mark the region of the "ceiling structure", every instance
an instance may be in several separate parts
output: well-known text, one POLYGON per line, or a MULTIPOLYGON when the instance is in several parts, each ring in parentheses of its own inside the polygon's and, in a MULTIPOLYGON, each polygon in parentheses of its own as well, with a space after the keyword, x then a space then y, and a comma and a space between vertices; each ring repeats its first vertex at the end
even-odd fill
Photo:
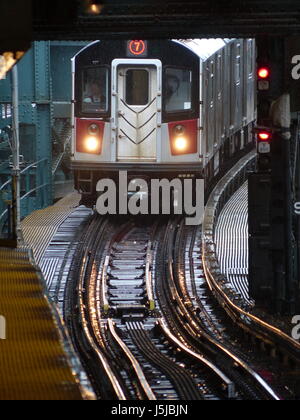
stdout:
POLYGON ((71 39, 124 38, 128 39, 161 38, 238 37, 236 36, 247 37, 262 34, 300 34, 300 0, 175 0, 104 0, 105 6, 100 16, 86 17, 80 17, 80 0, 33 0, 33 36, 34 40, 49 39, 71 39))
POLYGON ((6 0, 0 2, 0 80, 11 67, 30 47, 32 40, 76 40, 111 39, 142 39, 175 38, 180 39, 203 38, 220 38, 266 36, 285 36, 300 35, 300 0, 162 0, 6 0), (97 16, 91 16, 83 15, 82 10, 83 2, 98 3, 104 4, 101 14, 97 16))
POLYGON ((9 50, 24 50, 24 45, 34 40, 79 40, 102 39, 189 38, 218 37, 224 38, 237 37, 246 37, 263 34, 276 35, 291 35, 300 34, 300 0, 168 0, 8 0, 0 2, 0 53, 9 50), (82 16, 81 7, 84 1, 104 2, 104 7, 100 16, 82 16))

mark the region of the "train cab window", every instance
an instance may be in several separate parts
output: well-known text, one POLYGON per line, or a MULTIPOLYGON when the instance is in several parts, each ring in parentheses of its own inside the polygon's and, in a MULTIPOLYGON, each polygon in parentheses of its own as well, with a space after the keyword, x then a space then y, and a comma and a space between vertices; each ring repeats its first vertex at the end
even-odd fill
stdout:
POLYGON ((126 71, 126 104, 133 106, 146 106, 149 102, 149 85, 150 79, 148 71, 143 69, 131 69, 126 71))
POLYGON ((82 112, 87 114, 90 113, 104 113, 108 111, 108 93, 109 85, 108 81, 109 73, 108 69, 103 67, 86 68, 83 73, 83 89, 82 108, 82 112))
POLYGON ((186 69, 172 68, 166 68, 166 90, 165 94, 166 100, 166 111, 170 113, 188 111, 192 109, 192 72, 186 69))

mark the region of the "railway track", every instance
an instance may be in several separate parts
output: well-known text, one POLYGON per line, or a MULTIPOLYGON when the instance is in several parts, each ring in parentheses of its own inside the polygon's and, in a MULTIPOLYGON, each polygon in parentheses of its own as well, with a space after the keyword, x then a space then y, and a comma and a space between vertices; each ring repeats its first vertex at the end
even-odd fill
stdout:
MULTIPOLYGON (((130 322, 154 316, 146 274, 149 276, 149 229, 142 230, 128 224, 115 227, 109 222, 94 218, 85 234, 73 263, 73 288, 68 292, 65 306, 66 318, 75 345, 80 353, 96 387, 99 397, 119 400, 138 399, 154 400, 158 398, 167 400, 186 399, 200 399, 197 386, 193 379, 185 370, 156 348, 147 332, 130 322), (128 266, 130 254, 132 259, 128 266)), ((152 326, 156 323, 153 317, 152 326)))
MULTIPOLYGON (((291 337, 286 323, 281 323, 257 307, 253 307, 253 303, 243 297, 243 290, 236 291, 222 272, 217 254, 215 231, 215 227, 219 219, 220 213, 228 201, 233 195, 247 180, 247 171, 251 168, 253 156, 249 155, 230 170, 217 185, 208 200, 204 216, 202 246, 202 255, 203 269, 208 288, 215 301, 222 310, 222 317, 228 319, 234 327, 236 331, 243 335, 243 340, 264 358, 267 362, 265 366, 277 364, 276 378, 284 384, 284 395, 291 399, 299 399, 299 390, 300 346, 298 342, 291 337)), ((238 255, 230 265, 238 265, 237 272, 242 273, 238 269, 241 265, 242 256, 238 255)), ((235 268, 230 267, 229 278, 231 272, 236 273, 235 268)))
POLYGON ((297 346, 291 339, 247 312, 232 298, 227 296, 218 277, 218 265, 214 266, 214 251, 207 242, 212 231, 213 218, 209 218, 209 209, 203 237, 202 229, 185 226, 182 220, 158 218, 154 220, 142 219, 101 218, 93 214, 90 219, 79 209, 77 217, 66 221, 51 246, 45 265, 52 298, 64 309, 65 319, 75 346, 90 377, 99 398, 125 400, 145 399, 153 400, 238 399, 294 399, 299 394, 297 381, 293 384, 284 372, 288 370, 291 376, 296 377, 292 361, 300 358, 297 346), (55 256, 55 265, 48 259, 55 256), (82 227, 74 234, 77 225, 82 227), (256 338, 249 342, 249 336, 256 338), (66 283, 67 287, 63 298, 66 283))
POLYGON ((203 303, 205 297, 201 292, 200 266, 194 267, 194 257, 201 258, 199 233, 195 231, 186 234, 181 223, 160 219, 155 221, 131 221, 93 217, 83 236, 72 264, 71 279, 65 306, 66 318, 75 344, 83 359, 100 398, 127 400, 146 399, 150 400, 245 399, 279 399, 269 386, 247 364, 228 350, 223 343, 223 325, 203 303))
MULTIPOLYGON (((154 303, 151 279, 152 241, 156 231, 156 222, 153 226, 138 227, 129 223, 119 231, 109 245, 102 276, 102 314, 108 318, 108 325, 115 324, 115 328, 119 331, 119 344, 127 348, 128 353, 138 362, 140 366, 146 367, 145 378, 152 389, 155 399, 176 400, 176 399, 191 400, 202 399, 197 384, 190 373, 185 370, 181 364, 175 362, 176 357, 175 350, 172 358, 167 355, 170 351, 170 347, 166 348, 150 335, 156 324, 156 313, 154 309, 154 303)), ((105 335, 105 328, 102 333, 105 335)))
MULTIPOLYGON (((195 293, 195 284, 190 269, 187 270, 184 261, 186 261, 187 241, 183 238, 184 232, 183 222, 170 221, 158 243, 163 243, 163 252, 160 256, 159 271, 155 277, 161 280, 156 283, 157 295, 161 309, 165 316, 174 335, 197 353, 200 353, 206 357, 230 378, 237 388, 237 394, 240 398, 253 399, 281 399, 257 372, 244 360, 239 357, 224 343, 222 330, 220 326, 220 322, 211 316, 210 310, 195 293)), ((191 245, 189 245, 189 256, 191 256, 191 245)), ((190 259, 190 268, 192 263, 190 259)))

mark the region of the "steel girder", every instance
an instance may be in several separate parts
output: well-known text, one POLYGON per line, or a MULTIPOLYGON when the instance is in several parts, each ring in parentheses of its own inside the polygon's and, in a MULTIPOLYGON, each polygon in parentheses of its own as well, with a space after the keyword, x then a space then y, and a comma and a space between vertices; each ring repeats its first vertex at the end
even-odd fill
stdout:
MULTIPOLYGON (((64 158, 62 150, 65 140, 58 129, 55 138, 59 146, 58 152, 54 149, 54 159, 53 155, 53 143, 55 127, 71 125, 71 57, 87 43, 83 42, 58 42, 42 41, 33 43, 32 47, 18 64, 19 84, 20 141, 20 152, 23 157, 21 190, 22 200, 22 217, 37 209, 52 205, 54 176, 64 158)), ((5 80, 0 80, 0 217, 5 209, 4 201, 10 198, 10 187, 9 183, 1 193, 1 188, 5 182, 9 180, 10 174, 10 158, 11 152, 8 142, 12 135, 10 128, 12 124, 11 115, 11 76, 9 73, 5 80)))

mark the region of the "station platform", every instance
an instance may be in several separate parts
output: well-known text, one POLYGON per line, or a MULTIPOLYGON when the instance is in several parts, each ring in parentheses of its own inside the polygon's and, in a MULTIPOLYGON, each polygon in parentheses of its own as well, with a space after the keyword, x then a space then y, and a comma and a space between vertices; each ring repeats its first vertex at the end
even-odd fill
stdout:
POLYGON ((81 232, 85 229, 86 224, 94 211, 83 206, 79 206, 81 196, 76 193, 71 193, 58 202, 53 206, 34 212, 22 222, 23 239, 26 246, 32 250, 35 262, 39 267, 42 273, 50 299, 55 303, 62 316, 64 315, 65 303, 65 295, 70 266, 70 261, 77 248, 77 236, 81 236, 81 232))
POLYGON ((51 240, 61 225, 78 206, 80 201, 80 195, 77 193, 71 193, 51 207, 41 210, 33 212, 31 215, 24 219, 21 226, 22 230, 24 243, 30 247, 33 251, 36 264, 40 264, 43 256, 51 240))
POLYGON ((1 369, 0 382, 0 400, 90 400, 96 398, 90 388, 81 381, 81 371, 62 325, 61 317, 49 296, 46 283, 38 265, 49 243, 59 227, 78 205, 80 198, 78 194, 71 194, 50 208, 35 212, 22 222, 22 227, 24 247, 17 249, 0 248, 0 365, 1 369))
POLYGON ((59 328, 59 320, 47 297, 43 282, 28 250, 11 250, 0 248, 0 314, 1 318, 0 361, 1 370, 0 381, 0 400, 82 400, 89 397, 81 387, 68 360, 68 355, 65 349, 63 335, 59 328))

